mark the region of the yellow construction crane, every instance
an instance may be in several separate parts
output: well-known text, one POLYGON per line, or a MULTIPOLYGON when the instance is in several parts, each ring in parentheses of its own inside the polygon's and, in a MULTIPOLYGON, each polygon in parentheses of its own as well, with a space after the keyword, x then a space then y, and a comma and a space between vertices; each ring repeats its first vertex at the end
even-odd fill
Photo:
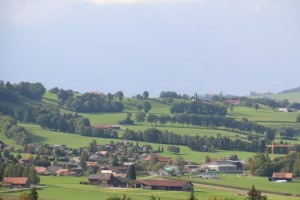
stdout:
POLYGON ((290 147, 294 145, 279 144, 274 144, 273 140, 272 142, 273 143, 269 145, 265 145, 269 148, 271 147, 272 155, 272 160, 274 160, 274 147, 290 147))

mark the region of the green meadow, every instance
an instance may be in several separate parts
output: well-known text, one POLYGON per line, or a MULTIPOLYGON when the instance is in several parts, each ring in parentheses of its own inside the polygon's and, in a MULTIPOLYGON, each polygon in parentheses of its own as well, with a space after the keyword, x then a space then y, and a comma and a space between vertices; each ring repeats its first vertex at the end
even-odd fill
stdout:
MULTIPOLYGON (((65 133, 59 132, 43 129, 36 125, 28 124, 20 124, 23 126, 29 131, 30 136, 33 140, 33 142, 43 144, 67 144, 68 147, 73 148, 77 148, 86 146, 95 139, 98 144, 107 144, 112 141, 116 142, 123 141, 120 139, 100 138, 81 136, 81 135, 65 133)), ((197 162, 202 163, 206 155, 207 155, 213 158, 219 158, 223 156, 233 155, 237 154, 240 159, 246 159, 250 157, 255 154, 251 152, 235 151, 225 151, 205 152, 201 152, 191 151, 188 147, 184 146, 180 146, 180 154, 176 154, 170 153, 166 151, 168 145, 164 144, 149 143, 143 142, 139 142, 139 146, 146 144, 151 144, 154 149, 158 149, 159 146, 164 147, 165 151, 159 155, 169 157, 175 158, 173 157, 182 156, 187 160, 193 161, 197 162)), ((134 145, 137 142, 133 141, 134 145)))
POLYGON ((261 98, 265 97, 277 100, 284 100, 286 99, 290 101, 288 102, 300 102, 300 92, 291 92, 289 93, 283 93, 267 95, 255 96, 250 97, 253 98, 261 98))
MULTIPOLYGON (((65 177, 45 176, 41 176, 41 181, 42 187, 38 189, 39 199, 44 200, 80 200, 93 199, 104 200, 110 197, 115 195, 121 197, 125 194, 128 197, 130 197, 134 200, 149 200, 151 196, 159 198, 162 200, 185 200, 189 196, 189 192, 166 191, 160 190, 133 189, 121 188, 106 188, 98 186, 86 185, 78 184, 82 181, 88 181, 86 177, 65 177)), ((199 200, 207 200, 210 198, 216 197, 219 199, 225 199, 240 200, 245 199, 245 195, 241 195, 235 192, 227 191, 219 189, 210 189, 199 186, 198 187, 196 183, 194 188, 196 196, 199 200)), ((3 197, 5 199, 13 199, 19 196, 19 192, 12 193, 8 193, 4 190, 0 190, 0 197, 3 197)), ((289 196, 268 195, 268 200, 294 200, 297 198, 289 196)), ((273 190, 279 189, 281 191, 286 189, 276 186, 273 190)), ((255 187, 260 190, 263 188, 260 185, 255 187)), ((252 186, 251 184, 250 187, 244 188, 248 191, 252 186)), ((260 179, 255 181, 262 182, 264 181, 260 179)), ((192 179, 188 179, 193 181, 197 182, 199 181, 192 179)), ((232 181, 236 181, 236 179, 232 179, 232 181)), ((245 186, 247 184, 241 183, 245 186)), ((245 178, 248 179, 249 177, 245 178)))
POLYGON ((213 185, 234 188, 243 189, 247 189, 252 187, 254 184, 256 188, 262 191, 266 192, 282 194, 290 194, 294 196, 300 196, 300 181, 294 180, 293 182, 287 183, 277 183, 272 181, 268 181, 268 177, 245 176, 239 176, 235 174, 231 175, 232 174, 229 174, 225 175, 220 175, 218 179, 211 179, 189 178, 185 178, 185 180, 189 180, 196 183, 208 184, 213 185))

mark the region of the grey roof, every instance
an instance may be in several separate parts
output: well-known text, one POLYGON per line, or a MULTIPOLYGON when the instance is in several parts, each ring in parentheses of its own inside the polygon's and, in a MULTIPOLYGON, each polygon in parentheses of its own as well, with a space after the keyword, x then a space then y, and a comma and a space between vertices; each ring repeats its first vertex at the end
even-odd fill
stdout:
POLYGON ((89 175, 89 179, 98 180, 109 180, 112 176, 112 174, 108 173, 102 173, 100 174, 91 174, 89 175))

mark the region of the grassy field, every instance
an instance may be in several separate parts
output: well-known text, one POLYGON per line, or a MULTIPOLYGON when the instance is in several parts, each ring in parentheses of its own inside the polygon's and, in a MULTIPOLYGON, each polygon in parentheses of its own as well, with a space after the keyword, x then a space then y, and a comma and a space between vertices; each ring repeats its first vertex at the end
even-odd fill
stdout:
MULTIPOLYGON (((113 189, 96 186, 88 185, 80 185, 79 182, 82 181, 87 181, 87 177, 63 177, 45 176, 41 176, 41 184, 45 186, 44 188, 38 189, 39 199, 44 200, 65 200, 69 199, 76 200, 80 200, 93 199, 104 200, 114 195, 121 197, 125 194, 128 197, 130 197, 134 200, 149 200, 152 195, 163 200, 185 200, 189 196, 189 192, 164 191, 136 189, 132 189, 114 188, 113 189)), ((223 199, 227 198, 228 199, 241 200, 245 198, 245 196, 241 196, 233 192, 226 191, 214 189, 209 189, 201 187, 194 187, 196 196, 200 200, 207 200, 210 198, 217 197, 223 199)), ((268 195, 269 200, 292 200, 297 199, 293 197, 268 195)), ((4 197, 4 199, 12 199, 15 197, 20 196, 18 192, 9 194, 4 192, 5 191, 1 191, 0 196, 4 197)), ((260 186, 255 187, 260 189, 260 186)), ((263 180, 258 180, 261 182, 263 180)), ((248 190, 251 186, 249 188, 245 188, 248 190)))
POLYGON ((251 188, 253 184, 258 189, 265 192, 278 193, 288 193, 294 195, 299 195, 300 197, 300 181, 295 181, 288 183, 278 183, 270 181, 269 182, 267 177, 263 177, 245 176, 240 177, 236 175, 221 175, 220 174, 219 179, 210 179, 190 178, 186 178, 186 180, 191 180, 189 181, 195 182, 220 186, 247 189, 251 188))
POLYGON ((265 97, 277 100, 284 100, 286 99, 290 101, 288 102, 300 102, 300 92, 293 92, 289 93, 285 93, 275 94, 270 95, 256 96, 250 98, 260 98, 265 97))
MULTIPOLYGON (((111 139, 101 138, 87 137, 75 134, 71 134, 59 132, 52 131, 43 129, 36 125, 28 124, 20 124, 28 130, 31 138, 33 138, 33 142, 43 144, 67 144, 68 147, 73 148, 78 148, 83 146, 87 146, 94 138, 98 144, 107 144, 111 141, 117 142, 122 140, 118 139, 111 139)), ((237 154, 240 159, 246 159, 250 157, 256 153, 237 151, 227 151, 205 152, 201 152, 191 151, 188 147, 184 146, 180 146, 180 154, 173 154, 166 151, 168 145, 164 145, 153 143, 139 142, 139 145, 151 144, 154 149, 158 149, 159 146, 164 146, 165 152, 160 154, 163 156, 171 157, 173 158, 178 156, 178 155, 182 156, 187 160, 189 160, 197 162, 202 163, 206 155, 207 155, 213 158, 218 158, 225 156, 237 154)), ((134 142, 135 145, 135 141, 134 142)))

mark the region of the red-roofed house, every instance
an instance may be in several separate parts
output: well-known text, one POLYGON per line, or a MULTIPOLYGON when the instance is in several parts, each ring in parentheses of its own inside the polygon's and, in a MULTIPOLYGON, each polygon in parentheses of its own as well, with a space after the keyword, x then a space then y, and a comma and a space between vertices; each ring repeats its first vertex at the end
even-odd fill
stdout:
POLYGON ((143 160, 147 161, 151 161, 151 160, 155 158, 153 157, 156 157, 158 162, 168 162, 169 160, 169 158, 165 157, 161 157, 156 155, 155 153, 151 153, 148 157, 143 160))
POLYGON ((280 172, 282 173, 273 173, 272 180, 275 181, 284 181, 284 180, 288 182, 291 182, 292 180, 293 174, 291 173, 284 173, 280 172))
POLYGON ((239 100, 226 100, 223 102, 234 105, 238 105, 242 102, 239 100))
POLYGON ((49 175, 50 173, 50 171, 45 167, 35 166, 34 168, 38 175, 49 175))
POLYGON ((11 188, 30 188, 30 185, 28 177, 4 177, 2 181, 2 185, 5 186, 9 186, 11 188))
POLYGON ((139 179, 141 180, 137 180, 136 185, 137 188, 149 189, 154 190, 164 190, 181 191, 189 191, 193 190, 193 185, 192 183, 188 181, 174 180, 157 180, 143 179, 139 179))

